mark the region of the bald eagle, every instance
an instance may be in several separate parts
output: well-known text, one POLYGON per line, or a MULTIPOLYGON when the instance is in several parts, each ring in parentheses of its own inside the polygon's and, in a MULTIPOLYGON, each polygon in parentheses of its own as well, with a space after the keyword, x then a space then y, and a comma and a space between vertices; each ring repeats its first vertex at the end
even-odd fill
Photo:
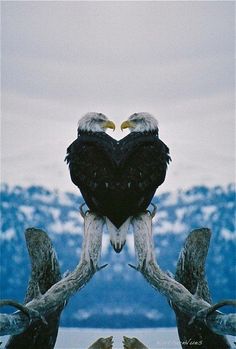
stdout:
POLYGON ((113 246, 116 251, 120 252, 126 240, 126 235, 133 217, 145 212, 151 202, 156 190, 164 181, 166 176, 167 166, 171 159, 169 153, 169 148, 160 140, 157 120, 153 116, 145 112, 140 113, 135 113, 121 124, 121 130, 128 128, 131 133, 118 142, 116 157, 117 170, 116 183, 116 210, 112 211, 112 216, 108 217, 107 222, 113 246), (113 225, 110 224, 110 219, 113 225))
POLYGON ((123 138, 119 143, 119 168, 120 202, 124 203, 120 206, 119 217, 116 217, 118 225, 120 225, 130 216, 134 216, 145 211, 151 202, 156 190, 164 181, 166 176, 167 166, 171 159, 169 155, 169 148, 160 140, 157 120, 148 113, 136 113, 132 115, 125 121, 121 125, 121 129, 129 128, 130 134, 123 138))
POLYGON ((72 182, 79 188, 84 199, 89 209, 93 212, 103 216, 110 215, 111 203, 114 199, 112 196, 111 185, 115 183, 115 168, 116 164, 113 156, 117 141, 105 133, 107 128, 115 129, 115 124, 107 118, 104 114, 92 112, 87 114, 79 120, 77 138, 67 149, 67 155, 65 159, 69 165, 70 174, 72 182))
POLYGON ((147 113, 136 113, 130 116, 128 120, 122 123, 121 129, 129 128, 130 134, 119 141, 117 141, 105 133, 107 128, 115 129, 114 123, 108 120, 106 116, 100 113, 88 113, 79 121, 78 128, 78 138, 68 147, 67 152, 66 160, 69 165, 70 173, 72 181, 80 190, 83 197, 87 205, 91 211, 105 217, 110 236, 111 242, 116 252, 120 252, 126 240, 126 236, 129 226, 131 218, 146 210, 152 199, 158 186, 162 184, 165 178, 167 166, 170 160, 169 151, 168 147, 159 139, 158 132, 158 127, 156 119, 147 113))

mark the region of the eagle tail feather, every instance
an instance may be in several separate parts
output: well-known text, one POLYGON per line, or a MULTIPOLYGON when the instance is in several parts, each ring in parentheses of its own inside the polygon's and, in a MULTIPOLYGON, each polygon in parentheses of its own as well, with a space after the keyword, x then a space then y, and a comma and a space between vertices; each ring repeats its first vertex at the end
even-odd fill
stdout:
POLYGON ((106 219, 106 223, 108 231, 109 232, 111 245, 112 245, 116 253, 120 253, 122 249, 125 244, 128 231, 130 223, 130 218, 129 218, 118 228, 113 225, 111 221, 107 218, 106 219))

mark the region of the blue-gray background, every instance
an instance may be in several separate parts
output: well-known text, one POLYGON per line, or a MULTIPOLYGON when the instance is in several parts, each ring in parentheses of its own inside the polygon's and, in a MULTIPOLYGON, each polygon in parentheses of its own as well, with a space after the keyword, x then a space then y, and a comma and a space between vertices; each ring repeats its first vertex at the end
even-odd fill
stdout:
MULTIPOLYGON (((113 136, 120 139, 119 124, 135 111, 149 111, 159 120, 160 135, 170 148, 173 161, 169 167, 166 180, 157 193, 158 212, 154 225, 156 252, 161 266, 174 272, 176 260, 185 236, 191 229, 206 225, 214 230, 208 264, 208 275, 214 299, 232 298, 235 284, 234 256, 235 248, 234 220, 235 200, 235 187, 229 184, 235 182, 234 63, 234 2, 41 2, 6 2, 1 2, 2 12, 2 106, 1 181, 6 184, 2 186, 1 281, 4 285, 3 297, 23 299, 29 273, 29 268, 23 233, 28 225, 38 226, 48 231, 54 242, 61 262, 62 270, 72 269, 79 258, 82 238, 82 228, 77 209, 81 200, 78 190, 72 185, 64 159, 66 147, 76 137, 77 119, 87 111, 101 111, 117 123, 118 127, 113 136), (18 287, 14 287, 15 269, 18 276, 18 287)), ((127 327, 174 326, 174 317, 164 298, 158 295, 132 270, 128 271, 127 263, 134 259, 132 237, 128 237, 126 249, 119 255, 115 255, 109 246, 108 236, 104 235, 103 260, 110 262, 110 268, 99 273, 83 291, 73 299, 63 314, 62 324, 68 326, 127 327)))

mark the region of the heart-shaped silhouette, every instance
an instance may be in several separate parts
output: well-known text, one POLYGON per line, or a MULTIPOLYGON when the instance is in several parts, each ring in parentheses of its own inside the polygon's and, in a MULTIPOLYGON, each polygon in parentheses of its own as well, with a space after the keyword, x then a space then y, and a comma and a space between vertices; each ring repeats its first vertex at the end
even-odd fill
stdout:
POLYGON ((167 167, 170 160, 169 151, 168 147, 159 139, 158 131, 158 127, 156 119, 147 113, 134 114, 126 121, 122 123, 121 128, 130 128, 131 133, 119 141, 115 140, 104 132, 107 127, 114 128, 114 123, 108 120, 105 115, 98 113, 87 113, 79 122, 77 139, 68 147, 67 152, 66 160, 69 165, 71 178, 74 184, 79 188, 84 199, 87 205, 91 211, 108 218, 108 224, 111 235, 114 235, 114 239, 119 238, 113 244, 116 252, 120 252, 126 238, 121 235, 129 228, 128 219, 146 210, 152 199, 157 188, 162 184, 165 179, 167 167))

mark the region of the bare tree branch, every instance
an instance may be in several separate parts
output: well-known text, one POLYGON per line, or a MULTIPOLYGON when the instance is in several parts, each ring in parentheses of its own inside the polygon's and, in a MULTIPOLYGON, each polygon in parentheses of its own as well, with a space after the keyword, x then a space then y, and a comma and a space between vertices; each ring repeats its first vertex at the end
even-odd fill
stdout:
POLYGON ((13 300, 9 299, 5 299, 0 301, 0 307, 5 306, 10 306, 14 307, 19 310, 28 317, 30 321, 35 317, 40 318, 40 317, 39 313, 33 310, 31 310, 25 306, 13 300))
MULTIPOLYGON (((210 242, 211 234, 209 229, 201 228, 203 229, 196 229, 189 234, 186 240, 178 260, 176 270, 175 279, 184 286, 196 297, 211 303, 211 299, 210 292, 207 281, 205 278, 205 264, 210 242)), ((230 345, 225 337, 215 333, 211 330, 209 328, 205 322, 197 320, 199 313, 195 316, 191 318, 185 313, 182 313, 173 303, 173 308, 176 315, 177 325, 180 341, 183 349, 192 348, 190 349, 203 348, 214 349, 218 347, 222 349, 226 349, 230 348, 230 345)), ((208 312, 212 307, 208 307, 202 311, 208 312)))
MULTIPOLYGON (((136 269, 141 272, 148 282, 157 290, 161 293, 178 308, 181 313, 185 314, 191 318, 201 311, 210 307, 210 303, 192 294, 180 283, 173 279, 160 269, 155 260, 153 249, 152 232, 152 218, 149 213, 144 213, 139 216, 134 218, 132 222, 134 229, 135 248, 138 261, 138 265, 136 269)), ((236 335, 236 314, 223 314, 217 311, 208 317, 208 327, 214 332, 220 335, 236 335)), ((206 318, 202 315, 198 316, 198 320, 204 323, 206 318)))
POLYGON ((224 306, 236 306, 236 301, 234 300, 223 300, 213 305, 207 309, 203 311, 205 313, 197 314, 196 317, 197 319, 199 315, 203 315, 205 316, 205 320, 207 323, 207 319, 209 315, 210 315, 220 308, 224 306))
MULTIPOLYGON (((31 261, 31 278, 30 278, 24 303, 27 303, 35 298, 39 298, 53 285, 61 279, 61 275, 56 254, 51 241, 46 233, 40 229, 28 228, 25 233, 26 243, 31 261)), ((54 348, 55 343, 57 336, 61 311, 64 309, 61 305, 54 313, 49 315, 45 318, 36 311, 23 306, 29 311, 30 323, 29 327, 22 333, 11 336, 5 348, 10 349, 24 348, 33 349, 38 349, 42 348, 46 349, 50 349, 54 348), (35 316, 37 317, 35 322, 35 316)))
MULTIPOLYGON (((28 303, 24 305, 30 310, 37 311, 41 316, 46 318, 52 314, 55 314, 58 310, 63 308, 66 302, 89 281, 96 271, 101 269, 98 265, 98 261, 101 253, 102 235, 102 230, 104 222, 102 218, 92 213, 87 213, 84 218, 84 240, 82 250, 81 258, 80 262, 73 272, 52 286, 43 295, 41 289, 32 284, 26 298, 28 303), (30 300, 32 294, 35 294, 36 291, 37 297, 30 300)), ((0 335, 5 335, 9 334, 14 335, 21 333, 29 327, 30 323, 28 316, 19 311, 11 315, 5 314, 0 314, 0 335)))

